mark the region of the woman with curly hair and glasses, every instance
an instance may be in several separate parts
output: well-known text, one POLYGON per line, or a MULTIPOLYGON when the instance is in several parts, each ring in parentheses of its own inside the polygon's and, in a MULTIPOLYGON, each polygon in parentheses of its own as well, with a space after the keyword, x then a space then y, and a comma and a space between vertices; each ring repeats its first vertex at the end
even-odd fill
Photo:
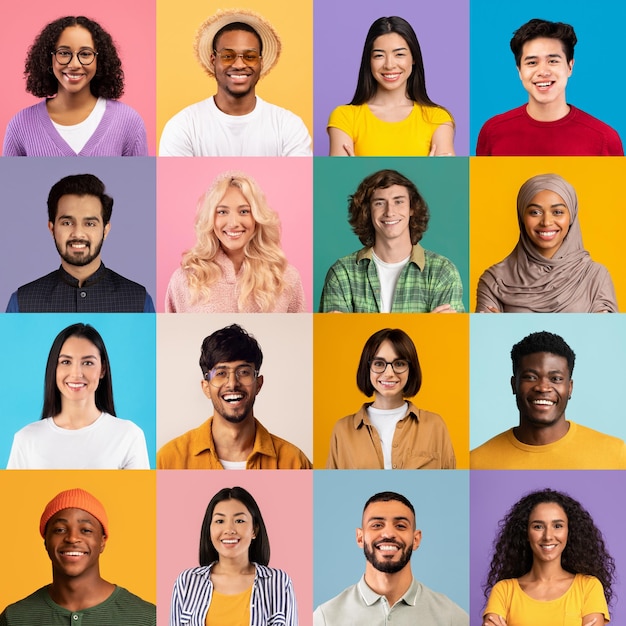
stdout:
POLYGON ((443 156, 454 155, 454 122, 449 112, 429 98, 426 89, 424 69, 420 45, 412 26, 400 16, 378 18, 371 26, 366 36, 355 94, 350 104, 337 107, 331 114, 327 127, 330 140, 330 156, 336 156, 443 156))
POLYGON ((298 270, 289 264, 280 245, 280 221, 278 215, 268 204, 262 191, 253 178, 242 172, 233 171, 219 175, 199 202, 195 226, 197 240, 195 246, 183 255, 181 266, 172 275, 167 289, 165 307, 167 312, 202 312, 206 313, 231 312, 303 312, 305 308, 304 292, 298 270))
POLYGON ((500 529, 494 544, 494 552, 484 590, 488 601, 483 613, 483 626, 598 626, 606 624, 610 619, 608 607, 613 597, 613 585, 615 581, 615 564, 608 552, 602 535, 590 515, 579 502, 564 493, 549 488, 526 495, 513 505, 499 525, 500 529))
POLYGON ((118 101, 124 90, 124 77, 121 62, 111 36, 96 22, 83 16, 58 18, 44 27, 28 51, 24 73, 28 92, 44 100, 17 113, 9 123, 5 134, 3 156, 144 156, 148 154, 146 132, 143 120, 132 108, 118 101))

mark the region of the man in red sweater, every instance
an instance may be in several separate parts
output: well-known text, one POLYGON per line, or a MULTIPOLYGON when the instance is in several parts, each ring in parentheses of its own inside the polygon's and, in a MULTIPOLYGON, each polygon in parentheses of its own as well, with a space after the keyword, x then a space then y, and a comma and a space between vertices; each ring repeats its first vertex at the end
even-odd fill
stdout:
POLYGON ((536 19, 532 19, 517 30, 510 43, 522 83, 529 96, 527 104, 489 119, 483 126, 479 134, 476 151, 477 156, 543 156, 547 155, 586 156, 624 156, 621 139, 616 131, 608 125, 567 103, 565 90, 574 65, 574 47, 577 41, 573 27, 567 24, 536 19))

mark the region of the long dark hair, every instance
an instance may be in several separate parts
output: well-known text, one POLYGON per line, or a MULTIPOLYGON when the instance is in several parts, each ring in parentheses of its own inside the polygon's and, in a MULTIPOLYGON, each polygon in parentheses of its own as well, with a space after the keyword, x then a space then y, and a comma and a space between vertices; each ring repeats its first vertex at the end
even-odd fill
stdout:
POLYGON ((360 66, 356 90, 350 105, 361 105, 373 98, 379 86, 371 72, 371 55, 375 39, 385 34, 396 33, 406 41, 413 59, 413 69, 407 83, 407 97, 418 104, 430 106, 439 106, 430 99, 427 93, 425 81, 425 75, 421 50, 416 34, 411 25, 403 18, 396 16, 378 18, 370 27, 366 37, 360 66))
POLYGON ((218 503, 229 500, 236 500, 242 503, 251 515, 256 538, 252 540, 249 549, 249 561, 263 565, 268 565, 270 558, 270 549, 269 540, 266 529, 259 507, 251 494, 241 487, 236 486, 231 488, 224 488, 215 494, 207 506, 201 529, 199 552, 199 562, 201 566, 206 566, 220 559, 218 553, 211 540, 210 528, 214 510, 218 503))
POLYGON ((60 353, 63 345, 71 337, 77 337, 84 338, 91 342, 99 351, 103 375, 95 394, 95 404, 98 409, 111 415, 116 415, 114 406, 111 369, 109 360, 105 345, 102 338, 96 329, 87 324, 79 323, 67 327, 57 335, 50 350, 46 366, 44 388, 44 399, 41 419, 57 416, 61 411, 61 395, 56 382, 56 372, 60 353))
POLYGON ((513 505, 499 524, 499 532, 494 542, 494 552, 484 590, 486 598, 493 586, 501 580, 520 577, 530 571, 533 561, 533 556, 528 537, 528 524, 530 515, 535 506, 544 503, 556 503, 566 512, 568 523, 568 539, 561 558, 561 565, 566 572, 595 576, 602 584, 607 602, 610 605, 613 595, 612 586, 615 581, 615 565, 614 560, 607 551, 602 533, 596 526, 591 516, 580 503, 564 493, 547 488, 542 490, 529 493, 513 505))

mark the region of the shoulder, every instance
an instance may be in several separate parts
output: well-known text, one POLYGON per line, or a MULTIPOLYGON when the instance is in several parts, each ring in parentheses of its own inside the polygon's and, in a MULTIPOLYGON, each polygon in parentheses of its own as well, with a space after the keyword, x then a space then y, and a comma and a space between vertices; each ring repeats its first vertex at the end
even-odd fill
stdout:
POLYGON ((122 118, 139 121, 143 124, 143 120, 137 111, 130 106, 118 100, 108 99, 106 101, 106 109, 116 116, 122 118))
POLYGON ((179 111, 168 120, 167 125, 174 124, 180 124, 185 122, 189 119, 199 117, 201 118, 207 115, 216 108, 213 102, 213 98, 212 96, 204 100, 188 105, 179 111))
POLYGON ((587 126, 595 130, 608 134, 618 134, 611 126, 576 107, 570 104, 570 120, 575 123, 587 126))
POLYGON ((408 411, 412 413, 418 417, 419 421, 430 424, 434 426, 440 426, 447 430, 447 428, 443 419, 439 414, 422 409, 417 408, 416 406, 409 402, 408 411))
POLYGON ((368 403, 365 403, 356 413, 348 415, 339 419, 335 424, 333 430, 333 434, 338 435, 355 430, 357 427, 367 415, 367 411, 368 403))
POLYGON ((417 103, 414 104, 413 114, 418 113, 418 112, 431 123, 440 124, 448 122, 453 122, 453 119, 450 113, 444 108, 440 106, 421 105, 417 103))
POLYGON ((27 123, 31 122, 39 117, 43 110, 47 115, 45 98, 37 103, 28 107, 23 108, 14 115, 9 122, 9 126, 16 125, 18 126, 27 123))
POLYGON ((124 277, 116 272, 107 267, 107 279, 111 281, 115 285, 119 286, 123 286, 127 288, 138 289, 145 292, 145 287, 142 285, 124 277))
POLYGON ((442 620, 453 615, 461 615, 467 617, 467 615, 463 609, 447 596, 440 592, 434 591, 416 580, 418 591, 418 599, 415 608, 419 608, 419 602, 426 602, 432 607, 436 608, 442 620))
POLYGON ((332 270, 343 270, 354 269, 357 265, 358 255, 360 251, 355 251, 355 252, 340 258, 335 261, 331 267, 332 270))
POLYGON ((18 288, 18 291, 23 292, 41 288, 40 287, 58 283, 59 278, 59 274, 58 270, 54 270, 48 274, 23 285, 18 288))
POLYGON ((493 437, 470 452, 470 460, 473 464, 479 462, 483 459, 487 459, 492 452, 496 449, 500 450, 511 445, 510 438, 511 428, 493 437))
POLYGON ((210 573, 212 565, 208 566, 202 566, 190 568, 182 571, 176 578, 175 585, 180 586, 187 586, 199 581, 210 581, 210 573))
POLYGON ((333 110, 330 115, 329 120, 329 125, 339 120, 350 120, 356 118, 358 114, 362 113, 364 105, 340 105, 333 110))
POLYGON ((155 605, 132 593, 123 587, 118 587, 119 591, 116 599, 119 604, 123 604, 128 610, 132 610, 135 616, 139 613, 147 615, 154 615, 156 610, 155 605))
POLYGON ((255 563, 257 574, 260 580, 267 580, 270 584, 288 587, 292 582, 290 576, 283 570, 255 563))
POLYGON ((429 267, 437 269, 454 269, 456 272, 456 267, 451 260, 444 256, 427 249, 424 249, 424 254, 426 262, 426 267, 429 267))
POLYGON ((345 589, 336 596, 318 606, 315 612, 323 615, 323 616, 331 619, 327 624, 341 624, 341 617, 346 618, 345 611, 356 604, 363 604, 362 598, 356 584, 345 589), (337 621, 333 621, 334 617, 337 621))
POLYGON ((111 430, 120 434, 134 434, 143 433, 140 427, 132 421, 114 416, 104 412, 101 418, 103 425, 111 430))
POLYGON ((617 437, 610 435, 601 432, 579 424, 569 420, 571 425, 572 437, 585 442, 585 445, 593 445, 598 446, 595 451, 623 450, 625 446, 624 441, 617 437))
POLYGON ((15 439, 23 438, 27 438, 33 436, 46 432, 50 426, 50 420, 53 418, 45 418, 28 424, 23 427, 15 433, 15 439))
POLYGON ((526 110, 526 105, 521 106, 516 108, 494 116, 486 121, 481 130, 493 130, 503 125, 511 123, 515 123, 527 117, 526 110))
POLYGON ((260 114, 266 116, 270 116, 276 120, 287 123, 291 123, 304 124, 303 120, 298 115, 287 109, 268 102, 257 96, 257 103, 256 105, 260 114))
POLYGON ((286 282, 290 284, 301 283, 301 277, 298 269, 294 266, 288 263, 285 269, 283 277, 286 282))
MULTIPOLYGON (((36 611, 38 607, 42 607, 49 611, 51 610, 46 598, 49 597, 47 591, 47 587, 43 586, 24 598, 14 603, 10 604, 5 608, 4 612, 9 619, 12 617, 19 618, 28 615, 34 617, 33 611, 36 611)), ((37 613, 36 615, 44 620, 46 616, 37 613)))
POLYGON ((270 433, 270 435, 277 457, 278 468, 291 469, 311 469, 311 463, 302 450, 300 450, 297 446, 282 438, 270 433))

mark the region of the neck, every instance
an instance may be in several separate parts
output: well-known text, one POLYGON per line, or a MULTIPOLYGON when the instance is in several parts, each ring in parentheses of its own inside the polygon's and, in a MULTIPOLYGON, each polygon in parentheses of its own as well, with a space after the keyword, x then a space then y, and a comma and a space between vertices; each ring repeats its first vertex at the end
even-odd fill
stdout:
POLYGON ((88 264, 83 266, 72 265, 62 259, 61 265, 65 271, 73 277, 78 280, 79 287, 101 267, 101 260, 99 256, 88 264))
POLYGON ((254 89, 239 97, 234 96, 222 90, 218 86, 218 90, 214 97, 214 102, 218 109, 227 115, 240 116, 250 113, 255 109, 256 103, 256 97, 254 89))
POLYGON ((244 575, 248 575, 256 571, 254 565, 249 560, 245 554, 236 558, 228 558, 220 557, 217 563, 212 568, 211 573, 228 576, 238 577, 244 575))
POLYGON ((77 93, 70 93, 63 89, 58 91, 56 97, 47 100, 47 105, 48 107, 57 111, 64 111, 85 108, 93 108, 97 101, 97 97, 91 93, 89 89, 84 89, 77 93))
POLYGON ((561 119, 569 113, 570 109, 566 102, 564 95, 563 98, 557 101, 545 104, 530 100, 526 108, 528 115, 534 120, 547 122, 561 119))
POLYGON ((377 257, 384 262, 389 263, 397 263, 409 257, 412 251, 412 245, 409 237, 407 236, 404 240, 400 241, 395 239, 391 241, 376 239, 373 250, 377 257))
POLYGON ((518 427, 514 428, 514 436, 521 442, 528 445, 545 445, 553 443, 563 438, 569 430, 570 425, 566 420, 564 414, 555 424, 545 427, 538 427, 527 422, 524 417, 520 416, 520 423, 518 427))
POLYGON ((377 409, 386 410, 396 409, 402 407, 405 403, 405 399, 401 396, 395 396, 391 397, 387 396, 383 396, 375 392, 375 399, 371 406, 377 409))
POLYGON ((256 432, 256 425, 252 414, 250 414, 241 422, 235 424, 230 422, 218 413, 215 413, 212 422, 212 434, 218 458, 228 461, 237 462, 246 461, 250 455, 253 449, 256 432))
POLYGON ((536 581, 550 582, 555 580, 562 579, 564 575, 568 577, 573 576, 573 575, 563 569, 560 560, 551 562, 538 562, 534 559, 529 575, 529 577, 536 581))
POLYGON ((115 590, 115 585, 108 582, 101 577, 98 570, 75 577, 69 577, 53 574, 53 582, 46 588, 52 600, 57 604, 71 611, 77 611, 92 607, 105 601, 115 590))
POLYGON ((390 606, 393 606, 406 592, 410 588, 413 578, 409 563, 401 570, 393 574, 389 574, 381 572, 374 568, 369 562, 366 564, 365 581, 367 584, 375 593, 385 596, 390 606))
POLYGON ((81 402, 72 402, 62 399, 62 405, 61 412, 57 415, 53 417, 55 424, 61 428, 72 430, 76 430, 90 425, 96 421, 102 413, 97 407, 95 403, 95 397, 81 402))
POLYGON ((226 250, 223 249, 224 253, 233 265, 235 273, 236 274, 239 272, 243 263, 245 256, 244 250, 242 249, 234 251, 226 250))
POLYGON ((391 91, 382 89, 379 88, 371 99, 367 103, 368 105, 388 107, 413 106, 413 101, 407 95, 405 90, 395 90, 391 91))

